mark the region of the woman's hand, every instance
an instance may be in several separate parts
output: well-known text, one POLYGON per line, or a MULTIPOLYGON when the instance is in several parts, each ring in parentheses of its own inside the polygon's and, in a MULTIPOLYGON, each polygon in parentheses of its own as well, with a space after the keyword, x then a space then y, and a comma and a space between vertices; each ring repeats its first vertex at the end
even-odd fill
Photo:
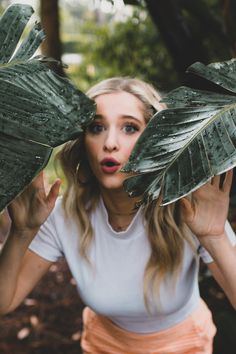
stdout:
POLYGON ((18 234, 23 235, 36 233, 40 226, 44 223, 51 212, 54 206, 59 192, 61 181, 57 180, 52 186, 47 195, 45 191, 43 172, 41 172, 21 194, 14 199, 8 207, 9 214, 12 222, 11 226, 11 230, 18 234))
POLYGON ((224 228, 228 213, 229 201, 229 194, 232 182, 233 173, 232 169, 226 173, 223 184, 220 188, 220 176, 213 177, 209 183, 207 183, 194 192, 192 194, 192 199, 191 201, 186 198, 181 198, 181 210, 183 219, 195 235, 199 238, 210 237, 218 237, 224 234, 224 228))

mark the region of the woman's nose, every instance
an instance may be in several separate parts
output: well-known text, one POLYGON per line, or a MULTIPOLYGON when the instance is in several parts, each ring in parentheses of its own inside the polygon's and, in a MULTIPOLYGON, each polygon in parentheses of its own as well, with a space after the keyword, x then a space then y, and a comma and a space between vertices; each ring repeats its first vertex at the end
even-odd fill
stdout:
POLYGON ((104 150, 109 151, 111 151, 118 150, 119 146, 117 132, 115 130, 111 129, 112 130, 108 130, 105 138, 104 145, 104 150))

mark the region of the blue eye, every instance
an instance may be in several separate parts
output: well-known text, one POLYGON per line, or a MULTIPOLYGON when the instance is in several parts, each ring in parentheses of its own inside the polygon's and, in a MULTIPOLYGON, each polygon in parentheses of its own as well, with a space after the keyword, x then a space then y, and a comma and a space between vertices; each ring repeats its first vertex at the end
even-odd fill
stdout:
POLYGON ((138 127, 134 125, 129 123, 130 124, 126 124, 123 129, 124 129, 125 133, 130 134, 132 134, 138 131, 139 129, 138 127))
POLYGON ((96 123, 92 123, 88 128, 88 132, 92 133, 93 134, 98 134, 103 131, 104 128, 103 125, 96 123))

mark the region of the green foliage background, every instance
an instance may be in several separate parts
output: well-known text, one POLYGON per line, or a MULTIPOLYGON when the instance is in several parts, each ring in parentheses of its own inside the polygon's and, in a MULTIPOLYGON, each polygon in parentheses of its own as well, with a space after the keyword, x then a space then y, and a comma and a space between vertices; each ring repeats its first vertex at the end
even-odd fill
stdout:
POLYGON ((80 66, 70 72, 71 77, 78 85, 85 88, 102 79, 114 76, 135 76, 155 84, 159 83, 159 89, 163 90, 167 90, 176 84, 177 78, 173 70, 171 59, 149 17, 143 12, 135 11, 134 16, 127 19, 127 22, 121 22, 115 23, 112 27, 107 24, 98 25, 90 20, 82 26, 80 33, 83 33, 84 37, 83 43, 78 43, 79 49, 83 55, 83 59, 80 66), (172 71, 172 75, 165 74, 172 71))
MULTIPOLYGON (((85 4, 72 4, 66 0, 62 0, 61 5, 61 23, 63 48, 64 52, 80 53, 82 57, 81 63, 77 65, 71 65, 67 73, 81 89, 85 90, 96 82, 108 77, 126 75, 139 77, 152 83, 162 92, 168 91, 182 84, 175 69, 173 59, 168 51, 161 35, 151 19, 145 5, 145 1, 137 1, 141 6, 130 6, 130 16, 117 17, 117 12, 102 13, 98 10, 93 10, 85 4)), ((179 10, 182 17, 179 21, 185 21, 186 26, 196 40, 200 42, 206 55, 206 64, 232 58, 229 36, 233 33, 227 33, 222 3, 218 0, 200 0, 196 2, 179 2, 179 10)), ((183 61, 186 54, 183 52, 183 61)))
POLYGON ((116 21, 111 14, 103 14, 103 19, 99 21, 96 17, 96 13, 82 9, 80 14, 76 22, 75 19, 76 14, 70 6, 66 13, 63 8, 62 30, 63 52, 81 53, 82 57, 81 63, 77 65, 70 65, 67 73, 72 79, 82 90, 86 90, 95 83, 103 79, 113 76, 135 76, 155 84, 162 92, 176 86, 178 82, 177 76, 173 68, 172 60, 165 47, 160 36, 147 13, 144 9, 138 8, 133 10, 133 15, 116 21), (72 32, 71 24, 64 27, 68 22, 68 18, 74 18, 72 21, 75 25, 72 32), (83 19, 79 18, 83 13, 83 19), (166 74, 171 72, 171 75, 166 74))

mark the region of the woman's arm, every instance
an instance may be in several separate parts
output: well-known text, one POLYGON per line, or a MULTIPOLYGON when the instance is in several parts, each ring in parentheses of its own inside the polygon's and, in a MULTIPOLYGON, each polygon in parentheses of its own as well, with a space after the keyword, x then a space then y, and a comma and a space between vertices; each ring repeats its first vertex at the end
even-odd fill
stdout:
POLYGON ((13 236, 11 241, 4 248, 4 250, 0 260, 0 314, 2 315, 13 311, 24 299, 47 271, 52 263, 44 259, 33 252, 24 248, 22 248, 18 241, 15 241, 13 236), (24 250, 24 255, 22 256, 21 250, 24 250))
POLYGON ((29 245, 35 236, 40 227, 46 220, 53 208, 60 188, 60 181, 56 181, 47 196, 44 189, 43 175, 41 173, 21 195, 14 200, 9 207, 9 214, 12 221, 10 231, 7 239, 0 253, 0 313, 3 314, 12 310, 21 303, 21 302, 47 270, 52 263, 40 257, 33 252, 28 250, 29 245))
POLYGON ((208 265, 209 268, 214 276, 225 292, 235 309, 236 309, 236 249, 231 244, 225 232, 225 224, 228 213, 229 201, 229 194, 232 182, 233 171, 227 172, 222 187, 220 181, 220 176, 213 177, 211 181, 200 188, 192 194, 192 200, 190 201, 184 197, 181 201, 182 215, 184 220, 191 230, 198 238, 201 244, 210 254, 214 261, 208 265))
POLYGON ((208 267, 214 278, 224 291, 234 308, 236 309, 236 280, 235 282, 236 276, 236 261, 235 263, 236 255, 236 246, 232 247, 227 237, 226 242, 219 243, 219 247, 217 251, 219 255, 215 261, 208 264, 208 267))

